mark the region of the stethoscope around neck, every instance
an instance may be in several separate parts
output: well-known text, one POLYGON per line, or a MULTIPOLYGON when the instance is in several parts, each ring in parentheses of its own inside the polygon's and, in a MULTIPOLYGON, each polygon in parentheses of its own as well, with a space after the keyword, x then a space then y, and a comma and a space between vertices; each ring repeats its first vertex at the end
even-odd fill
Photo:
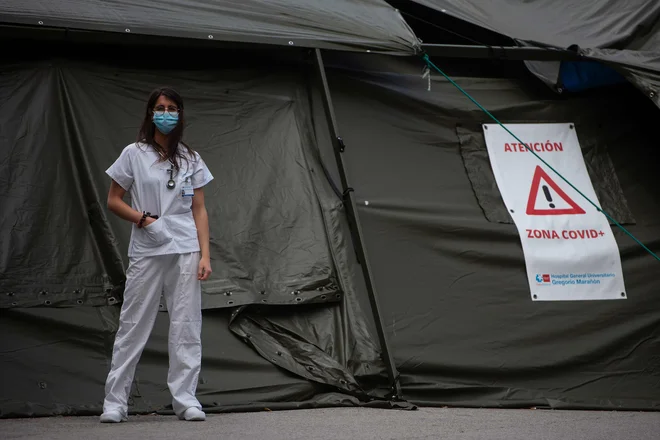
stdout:
MULTIPOLYGON (((169 175, 169 179, 166 185, 167 189, 171 190, 175 189, 176 185, 176 183, 174 179, 173 178, 174 168, 174 164, 171 159, 169 159, 170 165, 169 171, 168 169, 169 175)), ((161 151, 158 151, 161 156, 165 157, 161 151)), ((186 181, 187 183, 189 179, 187 177, 186 181)))
MULTIPOLYGON (((176 187, 176 184, 173 178, 174 166, 171 159, 169 159, 170 164, 169 175, 170 177, 166 185, 167 189, 172 190, 176 187)), ((159 154, 161 157, 165 158, 165 155, 159 150, 157 150, 159 154)))

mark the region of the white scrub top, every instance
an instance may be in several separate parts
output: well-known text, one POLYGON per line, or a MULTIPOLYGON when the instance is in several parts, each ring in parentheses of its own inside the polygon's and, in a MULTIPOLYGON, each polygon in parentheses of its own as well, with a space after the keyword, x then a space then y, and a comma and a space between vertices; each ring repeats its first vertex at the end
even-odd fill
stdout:
POLYGON ((200 248, 191 207, 193 197, 182 195, 183 186, 190 186, 194 189, 201 188, 214 179, 198 152, 188 162, 181 160, 179 173, 175 168, 172 174, 176 185, 174 189, 167 189, 167 183, 170 178, 171 163, 167 161, 160 161, 160 156, 154 148, 146 144, 134 143, 125 147, 118 159, 105 172, 130 194, 132 207, 139 212, 145 211, 160 217, 147 227, 139 228, 133 224, 128 253, 128 257, 138 257, 199 252, 200 248))

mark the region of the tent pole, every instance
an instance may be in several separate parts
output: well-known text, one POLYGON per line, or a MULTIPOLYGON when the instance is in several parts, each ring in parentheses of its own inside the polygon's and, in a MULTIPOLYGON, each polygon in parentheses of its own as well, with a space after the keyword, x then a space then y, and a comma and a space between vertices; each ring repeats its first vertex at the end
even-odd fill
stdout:
POLYGON ((422 50, 430 56, 449 58, 490 59, 525 61, 579 61, 585 59, 576 51, 563 49, 534 47, 470 45, 442 44, 422 44, 422 50))
POLYGON ((353 243, 364 278, 376 328, 378 335, 383 359, 385 363, 391 386, 390 398, 402 399, 399 377, 392 355, 389 348, 378 301, 373 277, 364 241, 353 190, 349 184, 343 154, 345 147, 342 139, 339 135, 334 109, 325 71, 321 50, 316 47, 314 57, 314 62, 321 84, 325 114, 330 132, 337 164, 340 175, 343 194, 343 200, 347 213, 353 243))

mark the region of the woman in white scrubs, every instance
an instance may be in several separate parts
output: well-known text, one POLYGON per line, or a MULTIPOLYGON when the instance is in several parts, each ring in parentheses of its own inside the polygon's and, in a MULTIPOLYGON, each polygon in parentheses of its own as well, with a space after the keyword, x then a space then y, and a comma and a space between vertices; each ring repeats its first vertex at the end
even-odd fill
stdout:
POLYGON ((201 282, 211 275, 208 216, 205 206, 203 188, 214 178, 200 156, 181 141, 184 127, 184 107, 181 95, 169 88, 161 88, 152 92, 147 104, 144 120, 136 143, 128 145, 106 173, 112 178, 107 207, 115 214, 133 224, 128 253, 129 261, 123 302, 113 351, 111 368, 105 386, 105 398, 101 422, 119 422, 127 420, 128 398, 136 367, 155 322, 161 295, 165 297, 170 321, 168 341, 169 357, 168 387, 172 395, 173 409, 179 419, 195 421, 206 420, 201 405, 195 396, 201 364, 201 282), (131 195, 131 207, 123 199, 127 192, 131 195))

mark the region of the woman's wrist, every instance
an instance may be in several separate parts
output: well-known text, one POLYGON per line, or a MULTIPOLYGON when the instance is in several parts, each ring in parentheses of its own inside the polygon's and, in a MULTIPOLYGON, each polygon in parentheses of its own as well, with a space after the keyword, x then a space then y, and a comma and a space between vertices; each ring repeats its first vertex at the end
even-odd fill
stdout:
POLYGON ((142 228, 144 223, 148 216, 149 215, 145 212, 144 211, 140 218, 138 222, 137 221, 137 226, 138 228, 142 228))

